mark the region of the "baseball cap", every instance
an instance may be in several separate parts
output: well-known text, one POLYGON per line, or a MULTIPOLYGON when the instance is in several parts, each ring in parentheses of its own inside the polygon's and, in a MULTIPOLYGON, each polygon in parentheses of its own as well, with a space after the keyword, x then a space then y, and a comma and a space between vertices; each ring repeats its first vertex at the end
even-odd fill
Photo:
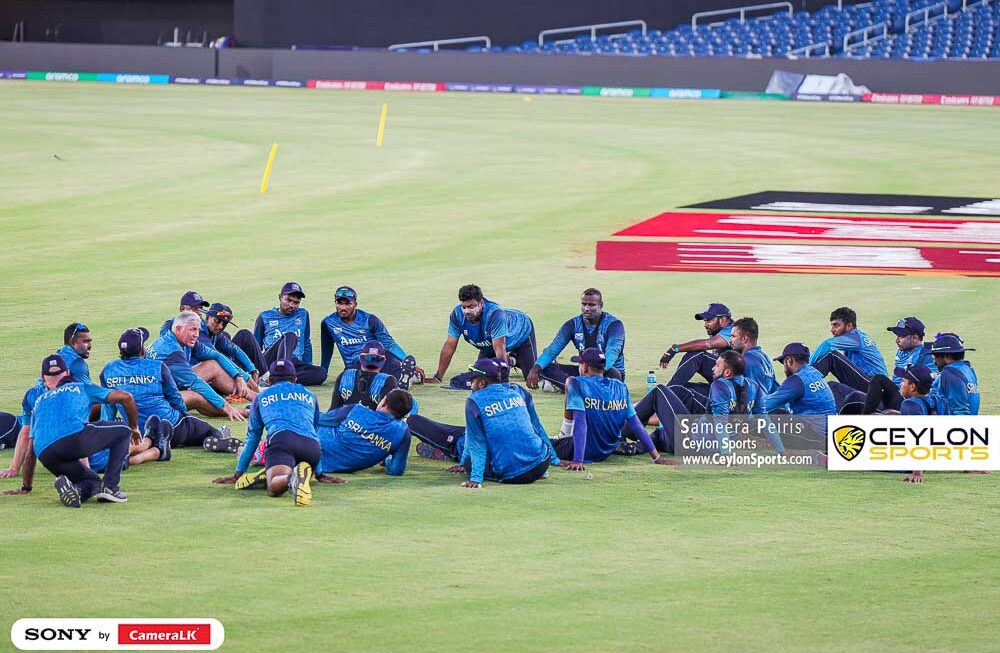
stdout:
POLYGON ((282 287, 280 294, 283 295, 299 295, 301 299, 306 297, 301 287, 298 283, 294 282, 286 282, 282 287))
POLYGON ((288 359, 277 359, 269 366, 269 374, 271 379, 276 379, 281 378, 286 379, 295 378, 296 374, 294 362, 288 359))
POLYGON ((144 344, 149 339, 149 331, 143 327, 136 327, 128 329, 122 333, 119 339, 119 348, 122 353, 127 356, 138 356, 144 344))
POLYGON ((925 326, 918 318, 910 316, 900 319, 893 327, 887 327, 887 331, 891 332, 898 336, 916 335, 923 337, 925 333, 925 326))
POLYGON ((695 315, 695 320, 706 320, 724 316, 732 316, 729 308, 723 304, 719 303, 710 303, 704 311, 695 315))
POLYGON ((896 367, 894 370, 894 375, 911 381, 924 388, 928 388, 933 384, 934 378, 932 371, 927 366, 921 365, 912 365, 905 367, 896 367))
POLYGON ((357 300, 357 295, 356 291, 352 288, 348 286, 341 286, 336 289, 335 294, 335 301, 338 299, 343 298, 347 299, 353 302, 357 300))
POLYGON ((794 342, 786 345, 781 354, 772 360, 779 362, 790 356, 808 357, 810 354, 810 350, 805 344, 794 342))
POLYGON ((362 365, 370 367, 381 367, 384 363, 386 359, 386 351, 383 345, 377 340, 372 339, 365 343, 359 355, 362 365))
POLYGON ((606 364, 606 358, 603 352, 599 348, 594 347, 584 349, 580 354, 571 358, 571 362, 579 363, 581 362, 594 367, 604 368, 606 364))
POLYGON ((182 296, 179 303, 180 306, 188 306, 195 307, 199 306, 204 307, 208 307, 209 303, 198 293, 194 291, 187 291, 182 296))
POLYGON ((501 380, 507 375, 508 364, 500 358, 481 358, 471 365, 469 369, 478 375, 487 378, 501 380))
POLYGON ((975 351, 975 349, 969 348, 965 348, 961 337, 953 333, 937 333, 931 348, 931 354, 958 353, 969 351, 975 351))
POLYGON ((222 321, 226 324, 232 324, 237 327, 232 321, 233 314, 232 310, 229 306, 219 303, 213 303, 206 312, 207 316, 213 317, 222 321))
POLYGON ((44 376, 53 376, 68 371, 68 367, 63 357, 57 354, 53 354, 46 357, 42 360, 41 373, 44 376))

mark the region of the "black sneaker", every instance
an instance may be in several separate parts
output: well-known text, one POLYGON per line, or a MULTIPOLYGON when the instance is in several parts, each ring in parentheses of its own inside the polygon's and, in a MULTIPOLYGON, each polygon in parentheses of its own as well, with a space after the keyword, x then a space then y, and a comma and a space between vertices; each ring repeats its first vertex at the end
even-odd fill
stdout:
POLYGON ((632 456, 645 453, 646 449, 642 442, 638 441, 623 441, 615 448, 615 454, 625 456, 632 456))
POLYGON ((236 453, 242 445, 243 441, 235 437, 213 436, 207 436, 203 442, 203 448, 209 451, 217 453, 236 453))
POLYGON ((412 355, 407 355, 401 362, 401 368, 398 386, 404 390, 408 390, 416 370, 417 365, 415 359, 412 355))
POLYGON ((123 503, 127 501, 127 495, 118 488, 106 485, 102 485, 101 489, 95 496, 99 501, 119 503, 123 503))
POLYGON ((159 423, 159 431, 154 443, 161 453, 157 461, 168 461, 172 458, 171 442, 173 435, 173 425, 167 420, 161 419, 159 423))
POLYGON ((153 414, 148 417, 144 425, 143 434, 144 437, 149 439, 156 445, 158 438, 162 419, 157 415, 153 414))
POLYGON ((71 508, 81 508, 82 504, 82 500, 78 488, 69 480, 67 476, 63 475, 56 479, 54 485, 61 503, 65 506, 71 508))

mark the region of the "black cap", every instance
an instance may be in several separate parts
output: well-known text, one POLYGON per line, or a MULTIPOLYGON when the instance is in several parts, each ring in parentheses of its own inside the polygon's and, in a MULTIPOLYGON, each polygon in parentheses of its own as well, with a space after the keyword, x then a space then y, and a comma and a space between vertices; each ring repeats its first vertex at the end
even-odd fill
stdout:
POLYGON ((695 320, 706 320, 724 316, 731 317, 731 312, 729 308, 723 304, 719 303, 710 303, 705 310, 695 315, 695 320))
POLYGON ((282 287, 280 294, 283 295, 297 295, 301 298, 305 298, 305 295, 303 291, 301 286, 296 282, 286 282, 282 287))
POLYGON ((194 291, 188 291, 181 297, 179 305, 182 306, 189 306, 194 307, 199 306, 204 308, 209 306, 209 303, 198 293, 194 291))
POLYGON ((808 347, 802 343, 794 342, 785 346, 780 356, 774 358, 773 360, 779 362, 790 356, 809 357, 810 351, 808 347))
POLYGON ((62 373, 68 371, 68 367, 63 357, 58 354, 53 354, 44 358, 42 362, 41 371, 42 376, 54 376, 62 373))
POLYGON ((213 303, 206 312, 207 316, 213 317, 227 324, 232 324, 237 327, 232 321, 233 314, 232 310, 229 306, 219 303, 213 303))
POLYGON ((138 356, 144 344, 149 339, 149 331, 143 327, 136 327, 128 329, 122 333, 119 339, 119 350, 126 356, 132 357, 138 356))

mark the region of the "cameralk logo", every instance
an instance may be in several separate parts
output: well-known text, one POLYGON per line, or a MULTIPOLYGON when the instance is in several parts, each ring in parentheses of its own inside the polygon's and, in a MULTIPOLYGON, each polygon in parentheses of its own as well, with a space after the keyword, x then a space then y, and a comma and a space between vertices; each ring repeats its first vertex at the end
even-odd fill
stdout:
POLYGON ((223 644, 225 633, 222 625, 218 620, 197 618, 177 619, 21 619, 14 623, 11 629, 11 641, 18 650, 215 650, 223 644))

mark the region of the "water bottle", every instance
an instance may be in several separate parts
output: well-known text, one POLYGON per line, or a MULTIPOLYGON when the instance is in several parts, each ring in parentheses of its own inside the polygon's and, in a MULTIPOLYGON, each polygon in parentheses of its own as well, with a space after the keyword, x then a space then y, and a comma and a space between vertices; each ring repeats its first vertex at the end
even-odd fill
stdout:
POLYGON ((647 381, 647 394, 651 392, 656 388, 657 384, 657 379, 656 375, 655 370, 650 370, 648 373, 646 381, 647 381))

